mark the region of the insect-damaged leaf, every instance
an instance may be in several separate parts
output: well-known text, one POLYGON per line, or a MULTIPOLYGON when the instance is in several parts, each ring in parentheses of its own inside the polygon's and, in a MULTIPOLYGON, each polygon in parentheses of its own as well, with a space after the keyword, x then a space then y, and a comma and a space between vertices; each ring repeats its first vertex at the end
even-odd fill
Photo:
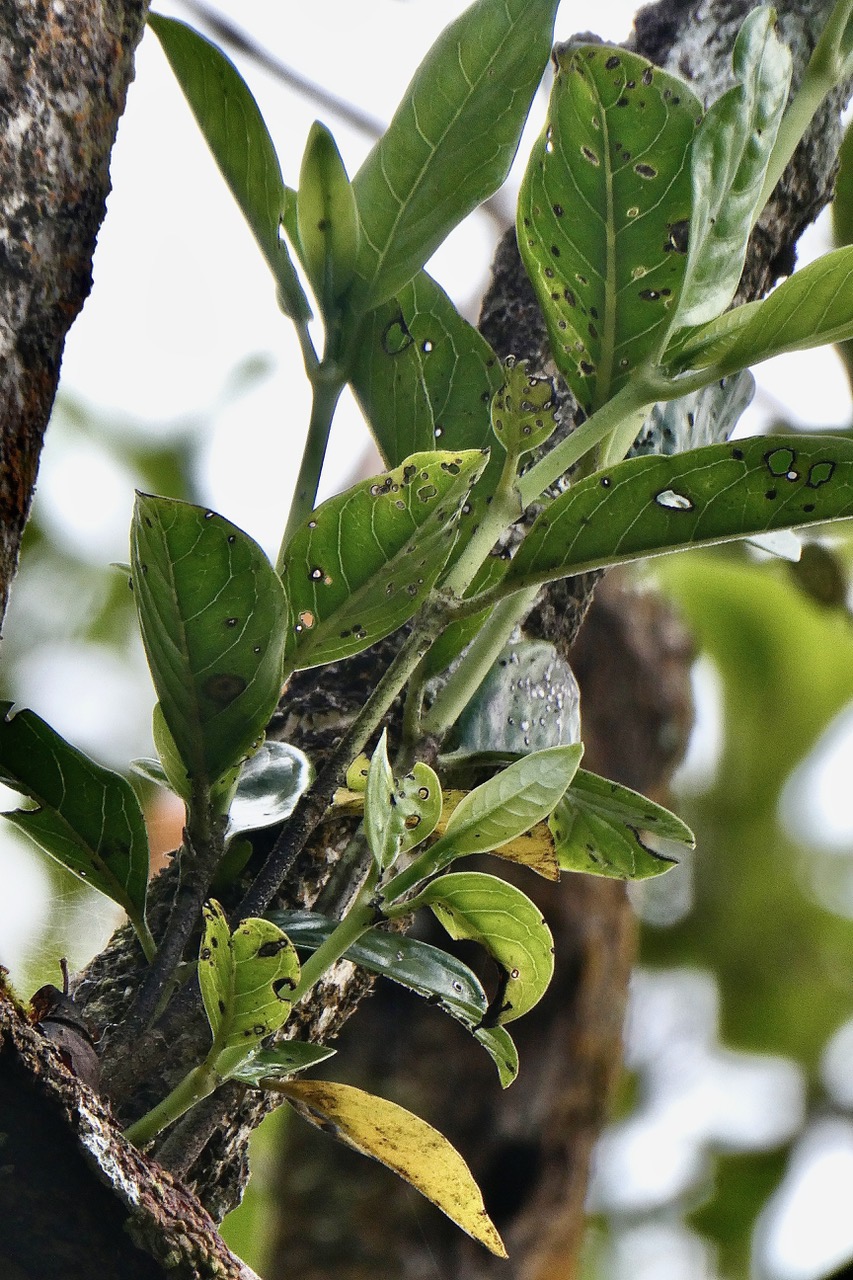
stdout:
POLYGON ((322 665, 358 653, 411 619, 426 598, 452 550, 460 511, 470 488, 485 467, 486 456, 478 450, 455 453, 442 452, 415 454, 395 470, 361 483, 321 505, 294 535, 285 552, 283 573, 290 609, 287 669, 322 665))
POLYGON ((393 777, 386 750, 386 736, 384 732, 370 762, 364 804, 364 825, 368 843, 380 870, 390 866, 400 853, 405 853, 428 837, 437 824, 442 808, 442 794, 439 781, 434 771, 423 762, 416 762, 411 772, 402 779, 393 777))
POLYGON ((745 20, 733 48, 733 69, 738 83, 722 95, 710 108, 696 131, 692 152, 693 205, 685 280, 673 327, 698 325, 721 315, 735 295, 744 264, 748 241, 764 183, 768 163, 788 96, 791 73, 791 54, 775 35, 775 11, 766 6, 754 9, 745 20))
POLYGON ((142 636, 163 716, 190 778, 213 783, 242 758, 266 727, 281 691, 286 607, 281 583, 260 547, 240 529, 212 511, 180 501, 137 494, 131 533, 133 583, 142 636))
MULTIPOLYGON (((412 937, 371 927, 345 952, 345 958, 371 972, 394 981, 437 1005, 473 1033, 494 1060, 503 1088, 512 1083, 518 1072, 518 1055, 509 1036, 502 1028, 480 1026, 488 1008, 486 995, 478 978, 462 961, 442 950, 412 937)), ((331 934, 339 922, 315 913, 300 911, 270 912, 269 917, 285 931, 298 949, 316 950, 331 934)))
POLYGON ((275 148, 254 98, 233 63, 217 47, 185 23, 161 15, 149 14, 147 23, 157 35, 182 90, 219 167, 278 282, 281 301, 288 313, 299 319, 310 319, 310 310, 279 231, 285 200, 283 181, 275 148))
POLYGON ((696 844, 692 832, 677 816, 638 793, 594 774, 579 770, 573 782, 549 820, 561 869, 623 879, 642 879, 661 874, 678 864, 670 850, 673 846, 692 848, 696 844))
POLYGON ((482 335, 461 316, 442 288, 423 270, 392 299, 369 314, 361 337, 350 381, 388 467, 398 465, 411 453, 435 449, 485 448, 491 444, 488 402, 503 380, 499 362, 482 335))
POLYGON ((292 1103, 304 1118, 347 1145, 379 1161, 417 1189, 463 1230, 499 1257, 507 1256, 502 1242, 484 1207, 481 1193, 462 1157, 436 1129, 398 1105, 349 1085, 323 1081, 285 1081, 274 1088, 292 1103))
POLYGON ((1 702, 0 711, 0 781, 31 798, 39 807, 29 810, 17 810, 1 815, 31 838, 45 852, 80 879, 118 903, 126 911, 150 958, 154 948, 144 920, 150 852, 140 804, 126 779, 86 758, 33 712, 25 709, 11 715, 13 703, 1 702))
POLYGON ((199 954, 198 975, 204 1007, 214 1038, 211 1054, 216 1072, 226 1077, 253 1052, 262 1040, 284 1024, 292 1008, 288 997, 297 984, 300 968, 295 949, 285 934, 269 920, 256 918, 245 919, 231 935, 220 904, 211 900, 203 909, 205 926, 199 954))
POLYGON ((582 481, 552 503, 536 520, 504 578, 508 591, 592 569, 691 546, 701 545, 853 516, 853 441, 834 437, 768 436, 710 446, 673 457, 636 457, 582 481))
POLYGON ((587 415, 612 398, 641 362, 656 352, 674 314, 684 276, 691 205, 689 149, 702 107, 686 84, 620 48, 601 45, 574 45, 557 55, 557 70, 546 129, 531 155, 519 198, 517 232, 520 251, 545 315, 555 361, 587 415))
POLYGON ((538 448, 548 440, 557 427, 554 388, 549 378, 528 374, 526 362, 516 363, 515 357, 509 356, 503 364, 503 383, 494 396, 491 405, 491 422, 494 433, 506 452, 517 457, 538 448))
POLYGON ((552 935, 538 908, 517 888, 492 876, 476 872, 449 873, 434 880, 412 900, 412 908, 428 905, 452 938, 476 940, 489 952, 501 971, 501 983, 486 1021, 491 1024, 506 1023, 523 1015, 541 999, 553 976, 554 960, 552 935))
POLYGON ((446 28, 421 63, 389 127, 365 161, 353 182, 362 224, 362 241, 359 268, 363 309, 374 308, 397 293, 415 275, 453 227, 500 186, 509 171, 532 98, 549 58, 557 0, 477 0, 446 28))

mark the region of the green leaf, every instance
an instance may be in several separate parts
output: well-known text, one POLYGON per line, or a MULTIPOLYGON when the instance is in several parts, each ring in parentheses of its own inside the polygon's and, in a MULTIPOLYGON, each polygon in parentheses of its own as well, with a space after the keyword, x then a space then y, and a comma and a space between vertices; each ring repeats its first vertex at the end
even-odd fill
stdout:
POLYGON ((26 834, 46 853, 79 878, 120 905, 126 911, 150 959, 154 948, 144 919, 150 854, 141 807, 128 780, 92 761, 66 741, 33 712, 25 709, 11 715, 13 703, 3 701, 0 705, 0 781, 31 798, 38 808, 4 813, 3 817, 26 834))
POLYGON ((414 616, 434 585, 452 549, 459 515, 468 493, 485 466, 486 455, 474 450, 457 453, 415 454, 396 470, 363 482, 321 505, 295 534, 285 551, 283 575, 290 606, 288 669, 322 665, 358 653, 394 630, 414 616))
POLYGON ((446 294, 427 273, 420 272, 391 299, 370 313, 365 323, 351 375, 351 384, 387 465, 398 466, 409 454, 435 449, 487 448, 491 443, 488 404, 501 383, 500 364, 485 339, 462 317, 446 294))
POLYGON ((678 859, 669 855, 672 845, 692 848, 696 845, 693 833, 677 816, 638 793, 594 774, 579 770, 573 782, 549 820, 560 868, 620 879, 642 879, 658 875, 677 865, 678 859))
POLYGON ((557 427, 554 404, 554 390, 549 378, 528 374, 526 361, 516 363, 515 357, 509 356, 503 364, 504 382, 494 395, 491 406, 491 420, 493 432, 505 451, 515 457, 538 448, 548 440, 557 427))
POLYGON ((553 939, 539 909, 517 888, 492 876, 476 872, 447 874, 434 880, 412 901, 413 907, 428 905, 452 938, 476 940, 489 952, 501 971, 501 981, 487 1020, 488 1024, 506 1023, 523 1015, 539 1001, 550 983, 554 968, 553 939))
POLYGON ((280 234, 280 222, 285 204, 283 181, 275 148, 254 98, 233 63, 218 48, 184 22, 150 13, 147 22, 160 41, 168 60, 222 174, 239 205, 279 285, 280 300, 287 314, 298 320, 310 320, 310 309, 280 234))
POLYGON ((834 437, 770 436, 711 446, 675 456, 634 458, 582 481, 552 503, 535 521, 504 578, 507 592, 593 569, 679 549, 853 516, 853 441, 834 437))
POLYGON ((382 304, 410 281, 456 224, 502 184, 512 163, 531 101, 549 59, 557 0, 477 0, 447 27, 421 62, 389 127, 353 180, 363 230, 359 270, 362 281, 361 299, 364 311, 382 304))
MULTIPOLYGON (((518 1072, 518 1056, 511 1039, 502 1028, 480 1026, 489 1006, 479 978, 464 963, 446 952, 412 937, 376 928, 367 930, 345 954, 345 958, 371 972, 394 981, 428 1000, 465 1026, 483 1045, 494 1061, 503 1087, 512 1083, 518 1072)), ((297 911, 272 911, 268 917, 285 931, 298 949, 315 950, 329 937, 339 922, 313 912, 297 911)))
POLYGON ((278 1080, 318 1064, 335 1054, 336 1050, 327 1046, 293 1040, 289 1040, 268 1049, 260 1049, 230 1073, 230 1078, 246 1084, 261 1087, 268 1078, 278 1080))
POLYGON ((394 780, 387 754, 387 730, 384 731, 370 761, 364 798, 364 831, 375 862, 381 872, 397 858, 402 831, 402 821, 396 818, 395 808, 394 780))
POLYGON ((194 780, 214 783, 246 755, 267 724, 280 695, 287 606, 281 584, 260 547, 240 529, 212 511, 174 500, 137 494, 131 534, 134 591, 143 639, 163 716, 188 774, 194 780))
POLYGON ((282 822, 291 815, 300 797, 312 781, 313 771, 309 760, 301 750, 283 742, 269 741, 264 743, 242 765, 229 811, 227 833, 229 839, 238 834, 262 829, 282 822))
POLYGON ((693 212, 690 224, 686 277, 672 327, 697 325, 715 318, 727 308, 735 294, 742 272, 749 238, 762 193, 767 167, 788 97, 791 74, 791 53, 775 34, 776 11, 764 5, 749 12, 738 35, 733 52, 733 69, 738 83, 719 98, 708 111, 697 130, 692 151, 693 212))
POLYGON ((482 1195, 462 1157, 438 1131, 400 1106, 349 1085, 323 1081, 284 1081, 276 1087, 308 1121, 347 1145, 379 1161, 417 1189, 463 1230, 499 1257, 507 1256, 502 1242, 483 1205, 482 1195))
POLYGON ((690 332, 684 345, 676 351, 673 367, 679 369, 712 369, 715 379, 784 353, 841 341, 853 336, 853 247, 845 247, 826 254, 794 274, 764 300, 736 308, 718 319, 690 332))
POLYGON ((486 852, 496 849, 527 832, 552 811, 574 776, 583 753, 583 747, 579 744, 553 747, 532 753, 518 760, 467 794, 453 811, 443 836, 429 851, 434 856, 436 869, 454 857, 486 852))
POLYGON ((298 236, 307 273, 325 316, 333 316, 355 273, 360 237, 359 221, 354 195, 335 141, 328 129, 316 121, 310 131, 301 168, 297 204, 298 236))
POLYGON ((575 743, 580 740, 580 692, 570 666, 559 656, 554 646, 546 642, 522 640, 508 643, 448 735, 444 750, 455 755, 475 756, 484 753, 526 754, 550 747, 575 743))
POLYGON ((677 306, 685 270, 691 202, 689 151, 701 106, 687 85, 621 48, 599 45, 574 45, 559 53, 546 130, 534 148, 521 189, 518 210, 518 243, 544 313, 555 361, 587 415, 612 398, 640 364, 657 353, 677 306))
POLYGON ((295 949, 285 934, 269 920, 254 918, 245 919, 231 935, 221 905, 212 900, 203 907, 204 931, 199 954, 198 975, 204 1008, 215 1040, 210 1055, 216 1072, 226 1078, 250 1056, 264 1038, 278 1029, 287 1020, 291 1007, 288 997, 297 985, 300 968, 295 949))

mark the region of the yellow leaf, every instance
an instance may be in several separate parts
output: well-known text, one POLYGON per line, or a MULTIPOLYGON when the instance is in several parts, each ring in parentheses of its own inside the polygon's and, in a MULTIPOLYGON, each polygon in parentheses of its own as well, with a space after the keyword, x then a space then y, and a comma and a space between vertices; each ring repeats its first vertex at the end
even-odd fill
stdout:
POLYGON ((464 1231, 499 1257, 508 1257, 504 1245, 485 1209, 480 1191, 466 1163, 448 1140, 430 1125, 398 1105, 349 1085, 320 1081, 284 1080, 265 1084, 289 1099, 306 1119, 355 1149, 379 1161, 417 1189, 464 1231))

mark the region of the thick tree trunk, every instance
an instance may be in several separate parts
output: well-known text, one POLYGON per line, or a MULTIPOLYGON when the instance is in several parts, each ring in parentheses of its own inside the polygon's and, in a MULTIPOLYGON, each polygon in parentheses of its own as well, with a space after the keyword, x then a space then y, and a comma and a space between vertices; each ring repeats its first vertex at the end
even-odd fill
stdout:
MULTIPOLYGON (((0 260, 0 376, 3 380, 0 476, 0 608, 14 568, 66 331, 88 290, 91 252, 108 185, 107 162, 145 4, 0 3, 4 181, 0 202, 3 250, 0 260)), ((424 1097, 445 1129, 470 1135, 459 1142, 483 1175, 493 1208, 515 1251, 509 1274, 531 1280, 572 1276, 583 1225, 582 1208, 590 1150, 603 1119, 619 1051, 619 1030, 631 953, 632 921, 620 886, 578 878, 547 904, 564 961, 554 990, 530 1028, 522 1078, 499 1115, 494 1082, 451 1070, 459 1043, 435 1052, 435 1018, 421 1041, 428 1069, 416 1075, 407 1044, 402 1045, 410 1101, 424 1097)), ((45 1142, 71 1145, 67 1178, 113 1205, 81 1217, 72 1201, 25 1163, 23 1143, 13 1161, 17 1176, 2 1180, 3 1220, 41 1221, 60 1244, 53 1261, 28 1259, 25 1243, 7 1248, 9 1272, 41 1277, 65 1270, 65 1249, 96 1250, 101 1276, 242 1274, 191 1195, 123 1144, 107 1112, 7 999, 0 1003, 0 1130, 14 1134, 19 1113, 46 1117, 45 1142), (150 1208, 151 1197, 172 1202, 169 1221, 150 1208)), ((125 1117, 138 1113, 194 1062, 204 1035, 202 1020, 190 1017, 177 1040, 168 1025, 131 1049, 121 1043, 120 1021, 141 972, 139 950, 125 931, 91 967, 79 991, 89 1014, 105 1031, 105 1093, 125 1117)), ((323 1231, 339 1229, 345 1245, 325 1262, 299 1265, 308 1276, 493 1275, 490 1260, 437 1225, 427 1248, 390 1179, 382 1183, 367 1243, 324 1214, 323 1231)), ((237 1200, 245 1175, 245 1143, 265 1104, 231 1086, 167 1136, 158 1154, 217 1217, 237 1200)), ((742 294, 755 297, 791 264, 796 237, 829 196, 840 133, 837 102, 831 103, 757 231, 742 294)), ((636 48, 690 76, 713 96, 723 85, 735 31, 752 0, 670 0, 642 13, 638 22, 636 48)), ((290 687, 286 735, 319 751, 331 746, 389 656, 388 646, 290 687)), ((585 657, 587 688, 613 686, 607 671, 628 669, 628 653, 655 687, 648 714, 682 723, 681 695, 660 701, 666 625, 652 617, 631 636, 620 624, 629 614, 618 605, 585 657)), ((547 359, 541 320, 509 239, 499 253, 483 326, 497 348, 542 365, 547 359)), ((328 1033, 343 1024, 365 987, 363 979, 343 965, 300 1015, 300 1030, 328 1033)), ((335 861, 336 833, 325 829, 302 860, 284 898, 311 905, 335 861)), ((801 68, 828 7, 827 0, 781 0, 781 22, 801 68)), ((581 617, 589 593, 559 588, 547 595, 529 626, 564 645, 575 638, 566 603, 581 617)), ((337 1152, 324 1193, 303 1199, 287 1216, 311 1239, 311 1212, 340 1184, 337 1152)), ((592 765, 643 787, 651 784, 605 755, 592 765)), ((155 889, 154 928, 169 911, 169 875, 155 889)), ((279 1274, 292 1274, 298 1242, 290 1236, 279 1274)), ((388 1077, 388 1026, 380 1026, 383 1069, 388 1077)), ((670 654, 674 671, 686 662, 676 643, 670 654)), ((623 721, 632 714, 627 703, 614 711, 623 721)), ((369 1186, 364 1164, 357 1177, 369 1186)))

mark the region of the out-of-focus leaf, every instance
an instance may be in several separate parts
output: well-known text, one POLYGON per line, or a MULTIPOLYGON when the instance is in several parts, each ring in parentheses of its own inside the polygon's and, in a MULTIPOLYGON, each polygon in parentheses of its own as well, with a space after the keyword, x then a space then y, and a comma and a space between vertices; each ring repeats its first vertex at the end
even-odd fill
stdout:
POLYGON ((411 901, 413 906, 429 906, 453 939, 468 939, 478 942, 489 952, 501 971, 502 980, 486 1021, 491 1025, 508 1022, 522 1016, 540 1000, 552 978, 554 965, 553 938, 538 908, 517 888, 492 876, 476 872, 465 872, 439 876, 411 901))
POLYGON ((484 1208, 481 1193, 461 1156, 437 1130, 402 1107, 352 1086, 322 1081, 284 1081, 274 1087, 310 1122, 349 1146, 379 1161, 417 1189, 463 1230, 499 1257, 507 1256, 501 1240, 484 1208))
POLYGON ((149 852, 144 819, 135 793, 127 780, 89 759, 66 741, 31 710, 12 711, 13 703, 1 702, 0 711, 0 781, 34 800, 38 808, 5 812, 2 816, 26 834, 45 852, 80 879, 118 903, 126 911, 150 959, 153 953, 153 943, 145 921, 149 852))
POLYGON ((203 909, 205 927, 199 952, 198 975, 204 1008, 214 1037, 211 1053, 216 1071, 226 1078, 250 1056, 264 1038, 282 1026, 291 1011, 289 995, 297 985, 300 968, 295 949, 285 934, 269 920, 254 918, 245 919, 231 935, 222 909, 216 901, 209 901, 203 909))
POLYGON ((486 455, 473 451, 415 454, 395 470, 363 482, 321 505, 295 534, 285 551, 283 573, 290 609, 288 668, 292 669, 323 665, 359 652, 407 622, 425 600, 445 564, 453 546, 459 515, 469 490, 484 468, 486 455))
POLYGON ((767 167, 787 100, 791 74, 791 54, 775 33, 776 12, 766 5, 752 10, 743 23, 733 49, 733 67, 737 83, 712 105, 698 127, 692 149, 693 210, 690 222, 686 276, 672 327, 697 325, 713 319, 724 311, 734 297, 742 273, 748 242, 764 184, 767 167))
POLYGON ((420 64, 388 129, 367 158, 353 182, 363 231, 359 270, 362 281, 360 300, 365 310, 381 305, 409 282, 455 225, 502 184, 512 163, 531 100, 549 59, 557 0, 477 0, 444 30, 420 64))
POLYGON ((679 860, 670 853, 674 847, 694 848, 694 834, 677 816, 638 793, 594 774, 579 770, 571 786, 552 814, 548 824, 554 837, 556 855, 561 869, 623 879, 644 879, 670 870, 679 860))
POLYGON ((261 829, 284 821, 293 811, 300 797, 310 784, 312 776, 312 768, 309 760, 302 751, 286 743, 267 740, 241 766, 234 795, 229 811, 227 834, 229 838, 241 833, 261 829))
POLYGON ((445 751, 461 755, 477 755, 484 752, 524 754, 555 746, 576 743, 580 737, 580 696, 576 680, 569 666, 546 641, 521 641, 507 644, 445 741, 445 751))
POLYGON ((150 13, 147 22, 159 39, 173 71, 228 186, 237 201, 279 285, 280 298, 288 313, 296 319, 309 320, 311 312, 279 232, 285 202, 282 175, 274 146, 256 102, 235 66, 217 47, 184 22, 150 13))
POLYGON ((549 580, 692 545, 704 545, 781 529, 853 516, 853 442, 843 438, 769 436, 717 445, 670 457, 636 457, 582 481, 552 503, 535 521, 504 578, 508 592, 549 580))
POLYGON ((240 529, 212 511, 175 500, 137 494, 131 536, 134 591, 143 639, 163 717, 189 776, 213 784, 232 766, 240 762, 266 727, 280 695, 287 607, 281 583, 260 547, 240 529))
POLYGON ((669 455, 726 441, 755 395, 755 380, 747 369, 709 385, 685 396, 655 405, 630 451, 630 456, 639 456, 651 453, 669 455))
POLYGON ((289 1040, 268 1049, 260 1049, 230 1073, 230 1077, 244 1083, 260 1087, 267 1078, 281 1079, 316 1065, 334 1055, 336 1050, 328 1046, 289 1040))
POLYGON ((642 362, 657 351, 677 307, 685 271, 691 202, 689 155, 695 127, 702 114, 701 105, 686 84, 622 48, 599 45, 571 45, 557 54, 557 70, 545 132, 533 149, 521 190, 518 208, 518 243, 545 317, 555 361, 587 415, 611 399, 642 362))

